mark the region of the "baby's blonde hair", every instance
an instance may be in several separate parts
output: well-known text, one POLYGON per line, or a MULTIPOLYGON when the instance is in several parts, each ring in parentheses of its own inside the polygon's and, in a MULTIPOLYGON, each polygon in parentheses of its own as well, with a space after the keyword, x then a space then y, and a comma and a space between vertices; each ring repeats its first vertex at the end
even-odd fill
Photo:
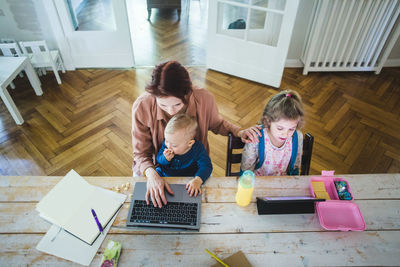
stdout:
POLYGON ((297 130, 303 126, 304 122, 304 110, 301 98, 297 92, 293 90, 284 90, 273 96, 266 105, 263 113, 261 118, 261 122, 266 128, 270 128, 271 122, 275 122, 281 119, 298 120, 297 130))
POLYGON ((165 129, 165 133, 168 134, 172 134, 179 130, 185 130, 185 134, 188 138, 193 139, 195 136, 197 131, 198 125, 196 120, 190 116, 186 114, 177 114, 170 119, 165 129))

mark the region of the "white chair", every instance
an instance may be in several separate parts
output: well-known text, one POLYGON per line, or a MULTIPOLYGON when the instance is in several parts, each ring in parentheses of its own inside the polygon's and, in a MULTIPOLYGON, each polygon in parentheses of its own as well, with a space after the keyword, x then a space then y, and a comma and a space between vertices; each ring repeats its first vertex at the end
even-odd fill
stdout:
POLYGON ((37 41, 21 42, 19 43, 24 54, 29 57, 32 65, 36 68, 40 68, 46 75, 45 67, 51 67, 57 80, 58 84, 61 84, 61 80, 57 70, 61 69, 64 74, 65 72, 65 68, 59 52, 58 50, 49 50, 45 41, 37 41))
MULTIPOLYGON (((6 42, 2 43, 0 43, 0 50, 2 55, 1 56, 11 57, 15 57, 22 56, 22 53, 17 43, 15 42, 9 42, 5 43, 6 42)), ((15 89, 15 86, 13 82, 11 82, 9 86, 13 89, 15 89)), ((22 71, 19 75, 21 77, 23 77, 22 71)), ((3 39, 1 39, 2 42, 5 40, 3 39)))
POLYGON ((3 56, 9 56, 13 57, 22 56, 22 53, 17 43, 0 43, 0 49, 3 56))
POLYGON ((12 38, 1 38, 0 41, 0 43, 16 43, 16 40, 12 38))

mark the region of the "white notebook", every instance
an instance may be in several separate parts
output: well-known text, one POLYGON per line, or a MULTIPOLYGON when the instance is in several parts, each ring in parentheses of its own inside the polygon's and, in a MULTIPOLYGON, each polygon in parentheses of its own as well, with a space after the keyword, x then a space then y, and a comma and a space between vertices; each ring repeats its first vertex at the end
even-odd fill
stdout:
POLYGON ((123 201, 119 201, 111 197, 102 190, 88 183, 77 173, 73 169, 37 204, 36 208, 42 217, 57 225, 87 243, 92 244, 100 233, 99 229, 90 209, 94 209, 100 223, 104 229, 122 205, 123 201))

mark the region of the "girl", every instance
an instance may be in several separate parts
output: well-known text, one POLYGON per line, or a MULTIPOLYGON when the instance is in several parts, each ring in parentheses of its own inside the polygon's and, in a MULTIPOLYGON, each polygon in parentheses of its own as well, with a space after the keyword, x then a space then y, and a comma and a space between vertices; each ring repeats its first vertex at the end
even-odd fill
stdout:
POLYGON ((259 144, 249 143, 245 144, 242 154, 241 170, 250 170, 254 171, 256 176, 279 176, 288 174, 290 160, 292 156, 292 150, 296 148, 292 146, 292 142, 296 142, 292 137, 297 131, 297 152, 294 168, 298 169, 301 164, 301 158, 303 142, 303 136, 300 130, 304 121, 304 113, 302 101, 298 93, 292 90, 285 90, 273 96, 265 107, 260 121, 263 126, 264 146, 264 157, 259 156, 259 144), (261 164, 260 159, 264 158, 261 164))

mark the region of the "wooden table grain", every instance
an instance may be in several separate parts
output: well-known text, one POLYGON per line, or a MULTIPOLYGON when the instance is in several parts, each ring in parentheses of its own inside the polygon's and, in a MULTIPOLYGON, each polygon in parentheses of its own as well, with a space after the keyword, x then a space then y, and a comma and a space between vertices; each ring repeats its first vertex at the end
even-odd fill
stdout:
MULTIPOLYGON (((211 177, 204 186, 201 223, 200 232, 183 232, 136 230, 126 228, 125 224, 130 200, 125 203, 103 244, 92 262, 91 266, 99 266, 100 259, 106 243, 109 239, 121 242, 123 247, 119 262, 120 266, 210 266, 216 262, 203 250, 207 248, 221 258, 225 258, 241 249, 253 266, 400 266, 400 174, 361 174, 359 175, 336 175, 348 180, 352 189, 355 201, 360 208, 366 223, 366 231, 360 232, 325 231, 320 225, 317 214, 274 215, 258 215, 255 200, 255 196, 298 196, 309 195, 309 176, 275 177, 257 177, 252 202, 248 207, 239 207, 234 201, 237 185, 236 177, 211 177)), ((35 209, 36 203, 63 177, 29 176, 0 176, 0 266, 40 265, 53 266, 75 266, 71 262, 37 251, 36 245, 51 226, 40 217, 35 209)), ((89 183, 107 188, 130 182, 132 187, 122 192, 128 195, 132 193, 135 181, 144 181, 144 178, 120 177, 84 177, 89 183)), ((169 178, 169 183, 186 183, 188 178, 169 178)))

